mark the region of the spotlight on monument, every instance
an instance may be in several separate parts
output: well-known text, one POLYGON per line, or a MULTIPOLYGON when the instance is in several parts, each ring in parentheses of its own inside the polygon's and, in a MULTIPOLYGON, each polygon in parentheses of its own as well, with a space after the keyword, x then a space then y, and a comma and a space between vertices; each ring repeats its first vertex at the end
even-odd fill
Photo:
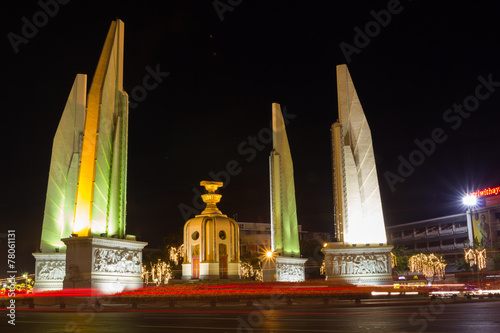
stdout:
POLYGON ((462 201, 464 205, 469 206, 475 206, 477 203, 477 196, 467 195, 463 197, 462 201))
POLYGON ((325 242, 323 245, 323 247, 327 247, 328 245, 329 244, 325 242))
POLYGON ((273 254, 271 251, 267 251, 266 253, 266 257, 268 258, 272 258, 273 254))

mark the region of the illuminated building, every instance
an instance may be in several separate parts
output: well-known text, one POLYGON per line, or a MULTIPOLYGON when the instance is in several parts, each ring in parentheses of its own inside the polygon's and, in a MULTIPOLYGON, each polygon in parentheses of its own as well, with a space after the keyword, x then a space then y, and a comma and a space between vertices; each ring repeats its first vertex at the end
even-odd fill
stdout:
POLYGON ((338 282, 358 284, 392 284, 390 258, 390 252, 393 246, 387 246, 384 221, 371 134, 367 121, 350 75, 346 65, 337 65, 337 72, 338 110, 339 116, 338 121, 332 125, 332 151, 333 161, 335 237, 337 241, 329 243, 321 250, 325 253, 326 273, 326 279, 338 282))
POLYGON ((281 109, 279 104, 273 102, 272 107, 272 117, 273 149, 270 155, 270 159, 271 219, 271 249, 276 259, 275 263, 276 267, 276 281, 303 281, 305 278, 304 263, 308 260, 300 258, 299 233, 298 227, 293 170, 293 164, 281 109))
POLYGON ((223 195, 215 193, 218 187, 223 187, 223 182, 203 181, 199 184, 205 187, 208 193, 202 195, 202 199, 207 205, 200 215, 197 215, 185 223, 184 230, 184 261, 182 265, 182 280, 198 280, 239 279, 240 274, 239 239, 239 230, 238 225, 235 220, 229 218, 218 209, 216 205, 220 200, 223 195))
POLYGON ((89 91, 87 95, 87 75, 77 74, 54 138, 40 248, 41 253, 35 253, 36 263, 36 289, 87 288, 97 288, 106 292, 114 292, 129 288, 141 287, 140 271, 142 258, 142 249, 147 243, 135 241, 135 236, 126 235, 126 208, 128 125, 128 95, 123 89, 123 60, 124 26, 122 20, 112 21, 89 91))
POLYGON ((386 228, 389 241, 397 247, 403 247, 420 252, 430 252, 443 255, 449 264, 446 270, 448 274, 456 271, 453 263, 464 258, 464 243, 475 238, 487 244, 493 249, 500 249, 499 239, 500 235, 500 195, 493 189, 489 188, 474 192, 479 200, 478 204, 468 209, 466 213, 457 214, 434 218, 391 226, 386 228))
POLYGON ((471 226, 473 237, 484 243, 485 246, 495 248, 500 248, 499 240, 500 202, 500 187, 489 188, 491 187, 482 190, 478 190, 469 194, 475 196, 478 200, 476 205, 467 210, 467 216, 469 225, 471 226))
POLYGON ((453 271, 453 263, 458 259, 462 259, 464 255, 464 242, 469 239, 469 229, 467 226, 467 218, 465 213, 457 214, 392 226, 386 228, 389 241, 396 247, 405 247, 412 251, 428 253, 442 254, 447 262, 450 263, 447 267, 448 273, 453 271))

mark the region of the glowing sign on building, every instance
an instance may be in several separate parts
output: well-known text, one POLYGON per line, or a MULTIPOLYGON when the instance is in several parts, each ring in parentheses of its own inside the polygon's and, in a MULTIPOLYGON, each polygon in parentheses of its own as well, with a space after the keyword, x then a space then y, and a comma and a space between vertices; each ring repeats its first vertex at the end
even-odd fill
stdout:
POLYGON ((470 196, 480 197, 494 195, 498 195, 500 192, 500 185, 499 187, 491 188, 489 187, 482 190, 478 190, 474 192, 469 193, 470 196))

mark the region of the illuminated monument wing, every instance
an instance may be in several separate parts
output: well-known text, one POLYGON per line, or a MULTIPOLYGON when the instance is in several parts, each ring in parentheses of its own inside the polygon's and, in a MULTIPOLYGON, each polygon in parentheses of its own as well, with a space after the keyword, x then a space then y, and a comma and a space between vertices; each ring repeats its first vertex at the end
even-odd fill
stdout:
POLYGON ((276 258, 276 281, 302 281, 305 279, 304 266, 306 259, 300 259, 300 252, 297 214, 295 194, 293 164, 292 160, 283 117, 279 103, 272 103, 272 110, 273 149, 270 156, 271 220, 271 238, 272 250, 276 258))
POLYGON ((86 75, 78 74, 74 82, 54 138, 47 190, 40 249, 42 253, 35 253, 36 263, 36 288, 49 290, 62 289, 62 284, 65 273, 66 246, 60 239, 71 235, 74 216, 74 208, 76 197, 78 174, 85 117, 86 103, 86 88, 87 84, 86 75), (55 270, 56 274, 49 274, 55 270))
POLYGON ((78 74, 76 78, 54 139, 41 241, 41 253, 36 253, 36 289, 54 289, 78 287, 97 288, 105 291, 142 286, 141 273, 142 248, 148 243, 134 241, 135 237, 125 235, 128 119, 128 96, 123 89, 123 63, 124 23, 118 19, 111 24, 88 95, 86 95, 86 75, 78 74), (55 267, 64 271, 63 276, 43 273, 55 267), (123 263, 115 268, 117 256, 123 263))
POLYGON ((324 249, 328 280, 339 280, 343 282, 359 284, 377 284, 392 283, 391 275, 390 256, 391 246, 387 246, 384 221, 372 141, 371 132, 353 83, 346 65, 337 65, 337 79, 339 120, 332 125, 332 143, 335 225, 336 243, 329 243, 324 249))

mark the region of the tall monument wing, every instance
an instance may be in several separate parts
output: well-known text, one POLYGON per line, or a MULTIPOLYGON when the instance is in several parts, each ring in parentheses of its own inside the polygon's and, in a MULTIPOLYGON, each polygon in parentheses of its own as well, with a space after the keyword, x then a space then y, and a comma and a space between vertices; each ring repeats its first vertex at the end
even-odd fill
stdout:
POLYGON ((121 237, 125 232, 126 176, 128 112, 128 96, 123 90, 123 43, 124 25, 122 21, 118 20, 112 23, 107 36, 90 89, 87 101, 87 113, 85 126, 80 169, 78 180, 78 190, 75 211, 73 232, 79 236, 98 235, 104 233, 121 237))
POLYGON ((74 217, 74 207, 76 195, 81 147, 85 119, 86 101, 86 75, 78 74, 75 79, 56 132, 54 137, 44 213, 41 241, 41 250, 45 252, 64 251, 66 247, 60 239, 70 236, 74 217))
POLYGON ((386 243, 385 228, 378 180, 370 128, 368 124, 352 80, 346 65, 337 65, 337 74, 339 120, 332 127, 334 196, 336 231, 338 240, 348 243, 386 243))
POLYGON ((148 243, 136 241, 135 236, 125 234, 128 121, 128 96, 123 89, 123 61, 124 23, 117 19, 110 26, 88 94, 86 90, 86 75, 77 75, 54 140, 41 241, 41 252, 33 253, 35 260, 35 290, 73 289, 77 288, 96 289, 108 293, 120 292, 124 289, 134 289, 142 286, 141 272, 142 250, 148 243), (121 265, 118 269, 117 262, 121 265))
POLYGON ((300 258, 300 250, 294 180, 293 164, 285 128, 285 124, 279 103, 272 103, 272 117, 273 149, 269 157, 270 165, 271 223, 271 240, 273 256, 272 260, 266 260, 263 264, 263 277, 265 281, 271 280, 293 282, 304 281, 305 277, 305 263, 308 259, 300 258))
POLYGON ((272 103, 272 110, 273 149, 270 156, 271 205, 271 223, 273 251, 280 253, 285 256, 295 256, 300 257, 297 216, 293 170, 293 164, 280 105, 276 103, 272 103))
POLYGON ((353 83, 346 65, 337 65, 338 110, 339 116, 338 121, 333 124, 331 129, 332 141, 333 174, 334 190, 334 212, 336 241, 325 244, 321 251, 325 254, 325 279, 339 283, 347 283, 359 285, 385 285, 392 284, 391 251, 393 247, 386 243, 385 228, 380 195, 372 141, 371 132, 353 83))

